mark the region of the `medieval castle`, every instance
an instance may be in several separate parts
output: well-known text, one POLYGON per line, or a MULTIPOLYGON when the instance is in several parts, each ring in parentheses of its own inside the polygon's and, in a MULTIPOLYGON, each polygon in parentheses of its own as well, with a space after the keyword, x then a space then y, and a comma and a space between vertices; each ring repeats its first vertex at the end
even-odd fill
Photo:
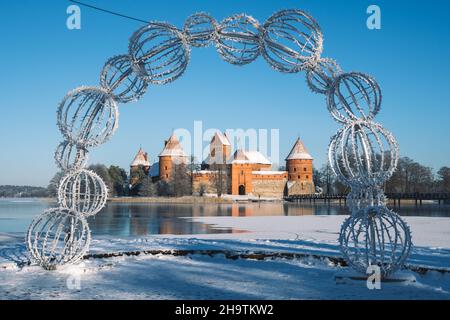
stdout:
MULTIPOLYGON (((201 186, 208 193, 216 193, 218 172, 222 175, 219 179, 224 179, 226 189, 224 193, 235 195, 249 195, 267 197, 281 197, 285 195, 310 194, 315 192, 313 181, 313 159, 306 149, 301 140, 298 138, 286 159, 286 171, 272 171, 272 163, 258 151, 250 151, 237 149, 231 157, 231 144, 226 134, 217 131, 212 138, 208 157, 202 162, 200 170, 195 170, 192 177, 193 191, 197 193, 201 186)), ((178 164, 189 164, 190 158, 184 151, 176 136, 172 134, 169 139, 165 141, 164 147, 159 156, 159 162, 151 165, 148 159, 148 154, 140 148, 130 166, 130 176, 138 169, 143 169, 146 174, 151 176, 154 181, 162 180, 167 182, 172 178, 174 166, 178 164)))

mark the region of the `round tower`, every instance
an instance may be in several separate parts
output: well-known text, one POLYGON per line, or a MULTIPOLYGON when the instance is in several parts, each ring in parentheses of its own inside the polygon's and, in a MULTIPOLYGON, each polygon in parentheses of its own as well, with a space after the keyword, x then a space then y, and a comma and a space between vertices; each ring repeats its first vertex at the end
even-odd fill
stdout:
POLYGON ((314 193, 313 176, 313 159, 305 147, 299 137, 293 147, 291 151, 286 159, 286 168, 288 172, 288 180, 292 182, 298 182, 300 185, 300 189, 302 193, 314 193))
POLYGON ((168 156, 160 156, 159 159, 159 176, 160 180, 169 180, 171 176, 172 170, 172 157, 168 156))
POLYGON ((187 163, 187 156, 184 152, 180 143, 175 134, 172 134, 169 139, 165 141, 164 148, 159 155, 159 176, 160 180, 167 181, 171 179, 173 171, 174 164, 187 163))

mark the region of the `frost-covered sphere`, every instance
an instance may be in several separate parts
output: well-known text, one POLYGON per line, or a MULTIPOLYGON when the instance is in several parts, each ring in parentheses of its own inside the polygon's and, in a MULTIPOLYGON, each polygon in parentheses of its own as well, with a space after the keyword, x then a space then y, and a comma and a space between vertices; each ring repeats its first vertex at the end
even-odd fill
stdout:
POLYGON ((118 126, 118 112, 117 105, 113 97, 104 88, 88 87, 80 87, 68 93, 60 104, 57 113, 57 123, 61 132, 69 143, 85 147, 96 146, 105 142, 113 135, 118 126))
POLYGON ((204 13, 198 13, 188 17, 185 22, 183 30, 189 44, 195 47, 206 47, 215 39, 217 23, 214 18, 204 13))
POLYGON ((385 195, 382 189, 378 187, 369 187, 367 188, 356 188, 352 190, 347 196, 346 201, 347 206, 349 207, 352 212, 359 210, 366 207, 372 206, 376 206, 385 205, 387 200, 385 195))
POLYGON ((87 217, 95 215, 103 208, 106 203, 108 192, 108 190, 104 182, 97 174, 92 171, 83 169, 68 172, 61 180, 58 191, 58 202, 61 207, 70 209, 82 214, 87 217))
POLYGON ((217 28, 217 39, 216 44, 217 50, 222 58, 229 63, 237 65, 245 65, 255 60, 259 56, 261 46, 260 37, 260 27, 259 22, 250 16, 243 14, 237 14, 223 20, 217 28))
POLYGON ((313 92, 323 94, 327 93, 332 87, 335 80, 338 75, 342 73, 341 69, 335 60, 327 58, 322 58, 315 62, 311 67, 307 69, 306 77, 308 86, 313 92))
POLYGON ((328 153, 330 165, 333 171, 342 182, 350 186, 358 188, 365 187, 376 187, 381 185, 391 177, 397 165, 399 154, 398 144, 392 134, 377 123, 358 121, 342 128, 331 140, 328 153))
POLYGON ((338 76, 330 90, 327 91, 327 102, 328 110, 337 121, 342 123, 346 123, 357 120, 372 120, 380 110, 382 97, 380 87, 374 78, 368 75, 361 73, 352 72, 350 73, 344 73, 338 76))
POLYGON ((189 47, 184 35, 175 27, 165 23, 152 22, 135 32, 130 39, 129 50, 134 69, 141 78, 150 83, 155 84, 165 84, 175 80, 183 74, 188 64, 190 54, 189 47))
POLYGON ((85 218, 80 214, 68 209, 62 208, 55 208, 47 210, 42 214, 36 217, 30 225, 27 235, 27 247, 34 261, 47 270, 53 270, 62 265, 75 263, 81 259, 88 250, 90 242, 90 231, 85 218))
POLYGON ((303 11, 299 10, 284 10, 276 13, 269 18, 264 24, 262 38, 264 42, 262 53, 267 62, 277 71, 288 73, 295 73, 304 70, 311 59, 319 59, 323 48, 323 38, 322 33, 318 24, 310 15, 303 11))
POLYGON ((341 250, 347 262, 356 270, 366 275, 368 267, 372 265, 380 266, 381 277, 387 277, 401 268, 404 264, 409 254, 411 247, 411 234, 409 228, 399 215, 383 206, 375 206, 362 209, 345 220, 341 228, 339 241, 341 250))
POLYGON ((132 67, 132 64, 129 55, 119 55, 113 57, 108 60, 102 70, 100 77, 100 83, 102 87, 109 91, 113 95, 115 100, 122 103, 125 103, 138 100, 141 96, 145 94, 147 87, 147 82, 141 78, 137 76, 132 67))
POLYGON ((59 168, 65 171, 70 170, 74 170, 82 168, 86 163, 88 155, 88 151, 84 147, 80 146, 65 141, 60 143, 57 148, 55 154, 55 160, 59 168))

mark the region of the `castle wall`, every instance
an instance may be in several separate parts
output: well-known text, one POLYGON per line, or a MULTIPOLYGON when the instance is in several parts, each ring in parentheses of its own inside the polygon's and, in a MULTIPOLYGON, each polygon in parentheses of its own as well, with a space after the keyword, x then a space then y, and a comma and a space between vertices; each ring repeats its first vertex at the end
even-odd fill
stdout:
POLYGON ((287 195, 289 196, 294 195, 311 194, 315 193, 315 189, 314 184, 311 180, 311 182, 307 181, 302 182, 298 181, 295 181, 290 183, 288 188, 287 191, 287 195))
POLYGON ((193 181, 193 192, 195 193, 199 193, 201 185, 204 185, 206 188, 204 192, 213 194, 217 193, 216 189, 214 185, 214 178, 213 174, 206 174, 202 173, 204 174, 194 174, 193 181))
POLYGON ((267 197, 282 198, 284 194, 287 181, 287 177, 283 177, 282 175, 278 175, 278 177, 259 179, 258 178, 253 180, 253 190, 252 194, 255 196, 267 197))

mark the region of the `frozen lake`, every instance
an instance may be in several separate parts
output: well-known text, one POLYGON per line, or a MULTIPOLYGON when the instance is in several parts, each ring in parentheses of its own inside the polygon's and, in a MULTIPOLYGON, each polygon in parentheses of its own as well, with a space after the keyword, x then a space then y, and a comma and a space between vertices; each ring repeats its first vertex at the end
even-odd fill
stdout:
MULTIPOLYGON (((132 236, 142 236, 156 234, 171 234, 178 235, 244 232, 247 230, 228 228, 215 229, 212 225, 198 221, 185 218, 211 217, 286 216, 325 215, 344 215, 348 213, 345 206, 333 205, 328 205, 320 203, 313 204, 305 203, 299 204, 275 202, 264 202, 262 203, 209 204, 193 204, 117 203, 110 203, 95 217, 89 219, 89 224, 93 235, 132 236)), ((0 232, 25 232, 32 219, 47 208, 54 207, 55 203, 37 199, 0 199, 0 232)), ((402 216, 450 217, 450 206, 429 204, 424 204, 423 206, 403 205, 400 209, 396 209, 402 216)))

